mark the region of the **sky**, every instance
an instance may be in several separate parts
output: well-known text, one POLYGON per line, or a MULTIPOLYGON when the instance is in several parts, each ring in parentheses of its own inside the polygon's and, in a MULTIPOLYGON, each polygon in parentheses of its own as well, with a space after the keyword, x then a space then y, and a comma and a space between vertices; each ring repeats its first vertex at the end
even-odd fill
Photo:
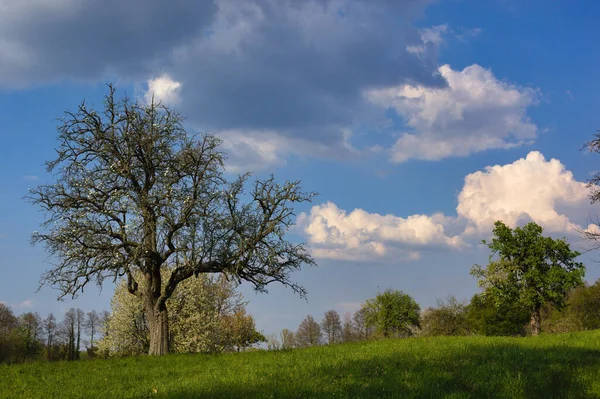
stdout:
MULTIPOLYGON (((174 0, 167 2, 152 0, 0 0, 0 296, 17 314, 28 311, 61 315, 71 307, 108 311, 114 285, 90 286, 76 299, 56 300, 59 291, 47 286, 39 288, 39 277, 52 263, 42 245, 30 246, 31 232, 38 230, 46 215, 23 199, 29 188, 54 182, 43 163, 55 157, 57 119, 83 101, 100 108, 109 81, 122 93, 145 103, 153 97, 184 115, 189 133, 212 133, 222 138, 228 177, 251 170, 259 178, 273 174, 279 181, 301 179, 303 189, 320 193, 312 202, 298 205, 296 224, 289 234, 289 240, 307 242, 318 267, 306 267, 292 277, 309 291, 306 301, 283 286, 269 286, 269 294, 255 294, 247 284, 241 286, 259 330, 270 335, 284 328, 295 329, 308 313, 321 320, 324 311, 353 312, 367 299, 388 288, 403 290, 425 308, 452 294, 465 301, 479 290, 469 271, 474 264, 486 264, 490 252, 480 241, 490 237, 494 221, 502 220, 513 228, 535 220, 548 236, 566 237, 576 251, 590 249, 577 232, 590 228, 600 208, 589 203, 587 181, 600 167, 600 155, 580 150, 600 127, 600 52, 595 51, 600 35, 600 5, 597 1, 439 0, 174 0)), ((579 258, 587 265, 586 281, 600 279, 599 253, 591 250, 579 258)))

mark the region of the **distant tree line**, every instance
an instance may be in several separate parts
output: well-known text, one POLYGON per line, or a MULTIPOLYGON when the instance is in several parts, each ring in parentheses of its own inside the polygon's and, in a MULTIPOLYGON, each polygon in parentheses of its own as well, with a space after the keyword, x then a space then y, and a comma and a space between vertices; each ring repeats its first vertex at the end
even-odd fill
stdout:
MULTIPOLYGON (((29 312, 16 316, 7 305, 0 303, 0 363, 15 363, 34 360, 80 360, 84 351, 87 358, 99 356, 103 357, 147 354, 150 342, 148 321, 142 301, 127 292, 126 281, 120 281, 111 302, 112 311, 86 312, 75 307, 67 311, 60 322, 52 312, 43 318, 37 313, 29 312)), ((240 351, 266 339, 255 327, 254 318, 245 311, 247 303, 238 291, 236 283, 223 277, 203 275, 183 282, 169 300, 172 311, 170 342, 175 353, 216 353, 226 351, 240 351)))
POLYGON ((295 332, 284 328, 279 334, 273 334, 267 337, 267 348, 275 350, 282 349, 301 348, 329 344, 361 341, 380 338, 407 337, 418 334, 420 323, 420 307, 409 295, 401 291, 389 289, 368 300, 354 314, 346 313, 342 319, 336 310, 328 310, 319 324, 312 315, 307 315, 302 321, 295 332))
MULTIPOLYGON (((418 304, 408 295, 400 291, 394 291, 390 289, 367 301, 355 313, 347 313, 342 317, 335 309, 325 312, 320 322, 311 315, 306 316, 295 331, 284 329, 278 334, 272 334, 267 337, 267 348, 273 350, 281 350, 339 343, 354 342, 381 339, 388 337, 399 338, 417 336, 459 336, 474 335, 497 336, 521 336, 532 335, 529 308, 523 305, 510 302, 498 307, 490 298, 482 293, 474 295, 470 301, 459 301, 453 295, 444 300, 438 300, 437 306, 427 308, 421 311, 418 304)), ((583 283, 567 293, 564 307, 559 308, 550 304, 543 306, 540 312, 541 330, 546 333, 561 333, 600 329, 600 279, 591 285, 583 283)))
POLYGON ((335 310, 328 310, 319 324, 310 314, 300 324, 296 332, 285 329, 278 335, 269 335, 268 344, 269 349, 287 349, 382 338, 420 336, 487 335, 513 336, 536 335, 541 331, 548 333, 600 329, 600 279, 593 285, 583 284, 585 266, 574 259, 581 254, 571 250, 565 239, 556 239, 542 236, 542 228, 534 222, 513 230, 498 220, 493 231, 494 237, 490 242, 482 241, 491 251, 489 263, 485 266, 475 265, 471 272, 477 279, 483 290, 467 302, 461 302, 451 295, 446 301, 438 301, 437 307, 430 307, 421 312, 419 305, 408 294, 390 289, 365 302, 353 315, 346 314, 343 321, 335 310))
POLYGON ((54 314, 50 312, 44 319, 38 313, 28 312, 16 316, 7 305, 0 303, 0 363, 15 363, 24 361, 45 359, 53 361, 58 360, 80 360, 82 349, 86 349, 88 357, 96 356, 98 340, 105 334, 105 327, 110 315, 105 311, 98 313, 94 310, 87 313, 78 308, 72 308, 67 311, 61 321, 57 320, 54 314))

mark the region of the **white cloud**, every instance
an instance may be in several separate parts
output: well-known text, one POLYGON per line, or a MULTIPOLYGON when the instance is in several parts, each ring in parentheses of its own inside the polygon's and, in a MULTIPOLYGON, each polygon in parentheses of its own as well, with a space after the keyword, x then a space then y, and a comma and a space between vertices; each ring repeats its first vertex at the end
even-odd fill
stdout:
POLYGON ((306 237, 315 257, 353 261, 407 261, 419 259, 421 252, 435 248, 445 250, 462 250, 492 231, 494 222, 501 220, 511 227, 519 226, 531 221, 538 223, 548 232, 573 234, 583 230, 599 232, 599 227, 592 224, 583 228, 593 211, 588 199, 589 189, 586 183, 577 181, 558 159, 547 160, 540 152, 532 151, 527 156, 510 164, 489 166, 484 169, 467 175, 462 189, 458 196, 457 216, 448 216, 441 213, 412 215, 405 218, 393 215, 382 215, 358 209, 348 213, 331 202, 313 206, 310 212, 299 214, 297 225, 306 237))
POLYGON ((39 180, 39 177, 35 175, 27 175, 23 176, 23 179, 27 181, 35 181, 39 180))
POLYGON ((437 49, 444 41, 444 37, 449 31, 447 23, 445 24, 421 29, 420 39, 422 43, 419 45, 408 45, 406 49, 410 53, 416 54, 422 57, 428 55, 434 55, 437 49))
POLYGON ((369 260, 375 258, 397 261, 419 259, 419 249, 435 247, 459 249, 466 244, 457 236, 449 236, 445 234, 443 225, 435 221, 435 216, 415 215, 403 218, 392 215, 382 215, 367 212, 361 209, 356 209, 349 213, 339 208, 331 201, 324 204, 313 206, 309 214, 303 213, 298 217, 298 224, 306 235, 316 257, 349 260, 369 260))
POLYGON ((11 306, 15 309, 31 309, 33 306, 33 300, 29 299, 28 299, 18 303, 14 304, 11 306))
POLYGON ((351 133, 348 129, 342 132, 343 138, 340 142, 333 144, 320 143, 301 137, 293 137, 270 130, 261 131, 251 130, 225 130, 216 133, 223 141, 221 149, 227 154, 226 167, 228 171, 234 173, 259 170, 284 165, 290 155, 305 157, 319 157, 331 159, 332 157, 343 159, 376 153, 381 150, 376 146, 359 151, 350 144, 351 133))
POLYGON ((484 171, 479 171, 466 176, 464 186, 458 197, 457 214, 461 217, 467 219, 470 224, 465 233, 490 232, 495 220, 501 220, 512 226, 531 220, 552 232, 567 232, 582 228, 572 221, 571 218, 582 219, 582 212, 588 204, 589 189, 585 183, 576 181, 572 173, 557 159, 546 160, 540 152, 532 151, 527 156, 507 165, 487 166, 484 171))
POLYGON ((166 105, 176 105, 180 102, 179 94, 181 86, 180 82, 175 81, 169 76, 165 74, 148 81, 148 89, 144 94, 144 101, 149 104, 154 100, 155 103, 160 102, 166 105))
POLYGON ((411 159, 438 160, 452 156, 464 156, 487 149, 510 148, 532 142, 536 137, 538 128, 529 119, 526 114, 527 108, 536 103, 538 92, 530 88, 523 88, 497 79, 491 71, 478 65, 472 65, 461 71, 454 71, 447 65, 439 67, 439 73, 448 81, 448 88, 429 88, 407 85, 366 91, 364 95, 377 105, 394 109, 415 132, 402 134, 391 149, 391 160, 398 163, 411 159))

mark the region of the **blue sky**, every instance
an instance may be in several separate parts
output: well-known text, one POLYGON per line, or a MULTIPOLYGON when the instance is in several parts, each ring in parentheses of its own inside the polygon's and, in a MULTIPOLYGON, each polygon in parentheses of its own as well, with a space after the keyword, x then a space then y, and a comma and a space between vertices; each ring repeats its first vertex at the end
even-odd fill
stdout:
MULTIPOLYGON (((302 179, 304 189, 321 193, 314 202, 298 208, 298 224, 289 238, 308 242, 319 265, 294 274, 308 290, 307 302, 283 287, 272 286, 268 295, 257 295, 242 285, 258 327, 268 333, 296 327, 308 312, 320 319, 326 310, 354 311, 361 302, 388 287, 404 290, 425 307, 450 294, 466 300, 478 289, 468 270, 475 263, 486 263, 488 251, 478 242, 490 234, 492 221, 501 219, 514 227, 534 219, 552 236, 566 236, 576 249, 586 248, 575 230, 589 228, 590 217, 600 213, 589 201, 585 182, 598 167, 599 157, 579 150, 600 126, 600 54, 595 50, 599 37, 600 6, 596 1, 428 0, 185 1, 121 1, 29 0, 18 2, 0 0, 0 115, 1 122, 0 193, 0 299, 16 311, 63 312, 70 307, 108 310, 113 287, 109 284, 101 291, 91 285, 78 299, 56 302, 57 292, 46 286, 36 293, 40 274, 49 266, 43 246, 30 247, 29 235, 38 228, 45 216, 23 199, 29 187, 53 181, 42 163, 54 157, 56 119, 84 99, 100 105, 106 82, 114 82, 121 92, 144 101, 152 94, 187 116, 187 128, 193 132, 212 132, 222 137, 230 174, 250 170, 261 176, 272 173, 279 179, 302 179)), ((588 282, 600 278, 597 253, 584 254, 588 282)))

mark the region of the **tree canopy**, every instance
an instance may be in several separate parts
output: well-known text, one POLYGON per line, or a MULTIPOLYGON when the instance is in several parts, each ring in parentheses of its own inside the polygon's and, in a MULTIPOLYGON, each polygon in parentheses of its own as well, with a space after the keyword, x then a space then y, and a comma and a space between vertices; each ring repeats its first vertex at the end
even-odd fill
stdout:
POLYGON ((420 327, 420 307, 409 294, 397 290, 388 289, 379 294, 373 299, 367 300, 364 306, 366 309, 366 319, 368 324, 375 327, 384 337, 401 336, 409 336, 413 334, 413 327, 420 327))
POLYGON ((126 278, 128 291, 143 300, 150 328, 150 354, 168 353, 168 315, 166 302, 180 282, 200 273, 222 273, 238 282, 248 281, 259 291, 265 291, 269 283, 278 282, 288 286, 301 295, 306 291, 290 279, 290 273, 305 265, 315 265, 305 244, 294 244, 284 237, 294 220, 293 204, 311 200, 314 194, 301 191, 298 180, 278 184, 273 177, 256 181, 246 193, 249 174, 244 174, 230 182, 224 177, 224 156, 218 149, 221 140, 211 135, 192 136, 183 128, 183 117, 159 103, 144 104, 116 96, 114 88, 110 84, 103 111, 96 111, 83 103, 74 111, 67 111, 59 126, 57 157, 46 164, 56 178, 55 184, 41 185, 31 190, 27 198, 46 212, 46 219, 40 232, 34 232, 32 242, 44 244, 54 264, 42 277, 42 282, 58 287, 61 296, 79 294, 91 281, 101 285, 106 278, 116 281, 121 275, 126 278), (167 268, 171 270, 164 283, 161 271, 167 268), (146 282, 142 291, 138 275, 146 282))
POLYGON ((584 265, 574 260, 581 253, 571 250, 567 240, 541 236, 544 229, 532 221, 523 227, 510 228, 501 221, 497 221, 493 230, 494 237, 491 242, 483 241, 491 251, 490 260, 486 268, 476 264, 470 273, 478 279, 479 284, 484 290, 484 295, 492 299, 498 306, 508 303, 518 303, 530 311, 532 335, 537 335, 540 330, 540 312, 543 305, 548 303, 560 309, 565 306, 567 292, 582 283, 585 270, 584 265))

